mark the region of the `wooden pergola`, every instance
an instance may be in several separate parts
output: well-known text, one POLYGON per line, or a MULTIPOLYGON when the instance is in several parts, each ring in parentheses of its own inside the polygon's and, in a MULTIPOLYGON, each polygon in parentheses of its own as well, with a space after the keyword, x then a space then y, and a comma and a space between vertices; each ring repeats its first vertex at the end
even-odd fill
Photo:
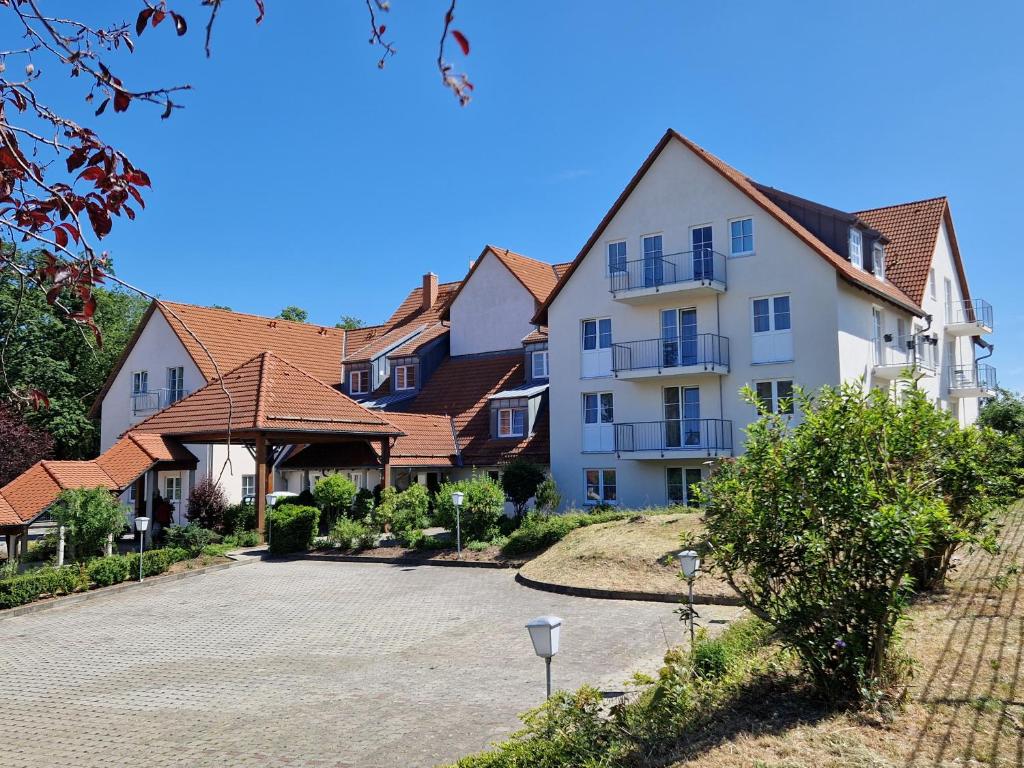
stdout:
POLYGON ((256 502, 258 531, 263 535, 266 516, 266 494, 273 492, 273 469, 282 449, 290 445, 364 441, 379 445, 384 485, 390 485, 390 456, 393 442, 405 433, 378 413, 368 409, 271 352, 264 352, 162 411, 135 426, 128 434, 156 434, 173 437, 183 444, 244 444, 252 448, 256 466, 256 502))

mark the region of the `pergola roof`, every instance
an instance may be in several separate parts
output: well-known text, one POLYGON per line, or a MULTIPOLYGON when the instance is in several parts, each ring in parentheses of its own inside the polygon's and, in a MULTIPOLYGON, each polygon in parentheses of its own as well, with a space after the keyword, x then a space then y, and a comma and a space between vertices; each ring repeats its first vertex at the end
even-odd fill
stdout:
POLYGON ((195 438, 195 442, 214 442, 226 439, 229 432, 240 437, 271 433, 299 433, 295 442, 308 442, 307 438, 326 437, 383 437, 404 435, 401 430, 379 415, 273 353, 264 351, 223 376, 133 427, 132 434, 156 434, 195 438))

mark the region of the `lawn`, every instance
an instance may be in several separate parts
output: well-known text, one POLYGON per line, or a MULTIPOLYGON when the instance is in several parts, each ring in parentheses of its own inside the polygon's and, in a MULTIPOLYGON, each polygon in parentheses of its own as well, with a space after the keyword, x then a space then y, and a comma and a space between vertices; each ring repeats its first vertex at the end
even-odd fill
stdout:
MULTIPOLYGON (((699 533, 701 529, 700 515, 695 512, 646 515, 639 511, 635 517, 580 528, 569 533, 564 539, 524 565, 520 572, 529 579, 550 584, 583 588, 679 595, 686 592, 686 585, 679 577, 679 568, 674 556, 680 549, 680 536, 684 533, 699 533)), ((704 574, 695 581, 695 594, 710 596, 722 596, 734 594, 720 579, 704 574)))

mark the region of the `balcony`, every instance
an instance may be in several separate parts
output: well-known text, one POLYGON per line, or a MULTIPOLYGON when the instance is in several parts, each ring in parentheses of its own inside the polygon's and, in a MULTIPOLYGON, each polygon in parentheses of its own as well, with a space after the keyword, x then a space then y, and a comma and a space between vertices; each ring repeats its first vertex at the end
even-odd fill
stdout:
POLYGON ((710 295, 726 291, 726 258, 723 254, 708 250, 696 250, 612 264, 609 282, 613 299, 629 303, 642 303, 652 301, 667 294, 710 295))
POLYGON ((872 339, 873 357, 873 378, 890 381, 897 379, 907 371, 919 375, 934 375, 936 368, 936 347, 931 338, 924 335, 912 335, 896 336, 892 334, 886 334, 881 338, 872 339))
POLYGON ((720 419, 685 419, 677 421, 658 421, 615 424, 615 450, 620 457, 631 459, 681 459, 701 457, 720 457, 732 455, 732 421, 720 419))
POLYGON ((130 397, 132 411, 133 415, 149 414, 157 412, 182 399, 188 395, 189 391, 181 388, 177 389, 165 388, 143 392, 133 393, 130 397))
POLYGON ((729 338, 714 334, 699 334, 691 338, 669 337, 616 343, 612 344, 612 368, 617 378, 636 379, 660 376, 715 374, 724 375, 729 372, 729 338))
POLYGON ((954 336, 961 336, 990 334, 993 330, 993 310, 991 305, 983 300, 972 300, 968 301, 956 302, 946 307, 946 319, 945 330, 947 334, 954 336))
POLYGON ((958 398, 981 397, 988 397, 994 395, 998 387, 995 367, 982 363, 977 363, 972 365, 954 365, 946 368, 949 396, 958 398))

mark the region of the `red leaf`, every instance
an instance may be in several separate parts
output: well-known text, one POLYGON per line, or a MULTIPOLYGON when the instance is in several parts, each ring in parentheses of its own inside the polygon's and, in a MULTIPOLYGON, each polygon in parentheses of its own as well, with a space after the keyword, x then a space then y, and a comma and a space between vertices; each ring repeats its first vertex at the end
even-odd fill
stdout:
POLYGON ((130 176, 130 181, 134 184, 147 187, 151 186, 150 180, 147 174, 143 171, 139 169, 135 169, 130 176))
POLYGON ((103 169, 97 166, 91 166, 82 171, 78 178, 95 181, 104 177, 105 175, 103 169))
POLYGON ((67 169, 69 173, 80 167, 85 163, 88 153, 88 149, 85 147, 79 147, 73 150, 67 159, 67 169))
POLYGON ((129 193, 135 198, 142 208, 145 208, 145 203, 141 195, 137 189, 133 186, 129 186, 128 189, 129 193))
POLYGON ((126 204, 124 204, 123 207, 130 220, 134 220, 136 217, 134 210, 126 204))
POLYGON ((451 34, 459 45, 464 55, 468 55, 470 51, 470 47, 468 39, 458 30, 452 30, 451 34))
POLYGON ((163 21, 166 16, 166 12, 161 10, 156 10, 153 14, 151 22, 151 26, 154 28, 163 21))
POLYGON ((109 101, 109 98, 106 98, 100 105, 96 111, 95 110, 95 115, 98 116, 104 112, 109 101))
POLYGON ((68 235, 63 228, 57 227, 53 232, 56 244, 61 248, 65 248, 69 243, 68 235))
POLYGON ((154 13, 154 9, 146 7, 142 10, 137 17, 136 26, 136 31, 137 35, 141 36, 149 19, 154 13))
POLYGON ((185 18, 180 14, 171 11, 172 20, 173 19, 178 36, 183 36, 187 31, 187 26, 185 18))
POLYGON ((44 405, 46 408, 50 408, 50 401, 44 392, 38 389, 34 389, 30 391, 30 396, 32 400, 33 407, 35 410, 39 410, 40 405, 44 405))
POLYGON ((80 242, 80 234, 77 228, 73 225, 69 223, 64 223, 59 226, 68 232, 76 243, 80 242))
POLYGON ((130 103, 131 97, 125 92, 117 89, 114 99, 114 106, 115 112, 123 112, 127 110, 130 103))

